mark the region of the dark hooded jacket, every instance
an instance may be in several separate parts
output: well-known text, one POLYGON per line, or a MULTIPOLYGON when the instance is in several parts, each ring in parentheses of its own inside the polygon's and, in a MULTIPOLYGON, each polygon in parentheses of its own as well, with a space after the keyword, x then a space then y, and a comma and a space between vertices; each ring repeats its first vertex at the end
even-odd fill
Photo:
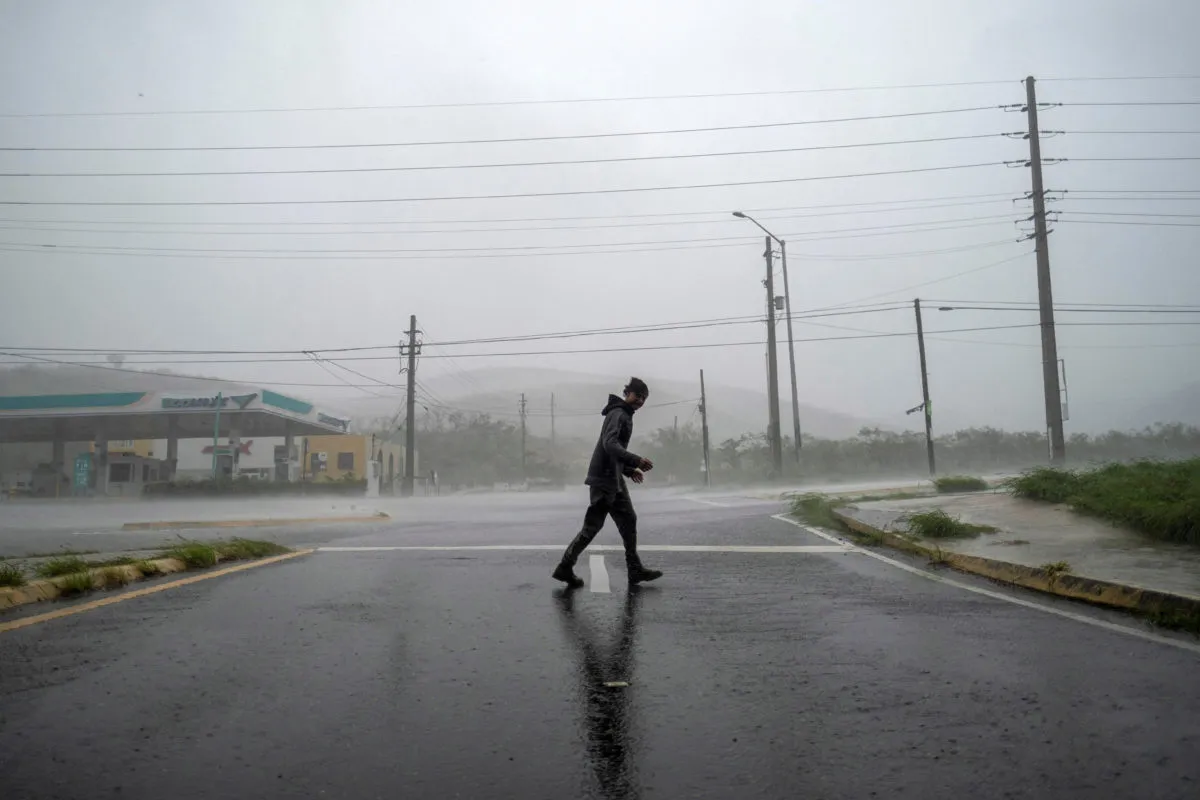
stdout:
POLYGON ((604 419, 600 435, 591 458, 585 483, 592 487, 617 490, 624 484, 622 476, 630 475, 639 465, 642 459, 627 449, 633 430, 632 418, 635 410, 621 398, 611 394, 602 412, 604 419))

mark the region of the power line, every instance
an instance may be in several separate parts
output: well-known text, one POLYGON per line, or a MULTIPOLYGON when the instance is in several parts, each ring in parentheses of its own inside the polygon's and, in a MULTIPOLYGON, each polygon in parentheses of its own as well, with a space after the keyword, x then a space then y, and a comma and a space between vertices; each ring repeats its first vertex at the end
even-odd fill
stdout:
POLYGON ((995 110, 1000 106, 975 106, 967 107, 835 118, 673 129, 662 129, 521 137, 430 141, 280 145, 171 146, 167 147, 0 147, 0 152, 181 152, 218 151, 304 150, 449 146, 520 143, 685 134, 763 129, 922 117, 995 110))
MULTIPOLYGON (((706 242, 748 242, 758 238, 751 236, 731 236, 679 239, 573 244, 422 248, 335 248, 331 249, 251 248, 179 248, 171 247, 56 244, 0 241, 0 245, 33 248, 42 247, 72 249, 83 247, 121 252, 135 251, 159 253, 179 252, 188 253, 258 254, 262 253, 285 254, 350 254, 373 253, 395 254, 402 253, 468 253, 508 251, 560 250, 570 254, 577 248, 618 247, 669 244, 686 244, 706 242)), ((815 241, 856 237, 828 236, 823 234, 858 233, 883 231, 920 233, 980 226, 980 222, 1012 221, 1011 214, 982 216, 852 228, 836 228, 825 231, 795 232, 787 234, 788 241, 815 241)))
MULTIPOLYGON (((564 350, 426 355, 422 357, 437 359, 572 355, 600 353, 648 351, 664 351, 752 346, 761 347, 766 343, 762 340, 749 341, 642 346, 614 348, 595 348, 564 350)), ((0 355, 33 361, 65 366, 74 366, 147 375, 156 374, 144 371, 102 365, 90 362, 70 362, 17 353, 0 351, 0 355)), ((905 331, 856 334, 847 336, 813 337, 795 340, 803 343, 905 337, 913 336, 913 332, 905 331)), ((930 331, 928 335, 1020 329, 1038 327, 1037 323, 988 326, 930 331)), ((1131 326, 1196 325, 1200 322, 1159 322, 1071 323, 1060 323, 1065 326, 1131 326)), ((342 359, 359 361, 391 359, 387 356, 361 356, 342 359)), ((170 375, 169 377, 211 381, 216 379, 184 375, 170 375)), ((267 385, 315 385, 311 384, 287 384, 276 382, 255 381, 267 385)), ((181 363, 205 363, 201 362, 176 362, 181 363)))
MULTIPOLYGON (((1011 85, 1020 82, 1008 79, 862 86, 676 94, 597 97, 395 104, 293 107, 276 107, 163 110, 96 111, 88 112, 11 112, 0 114, 0 118, 17 119, 54 118, 137 117, 344 112, 555 105, 758 97, 837 93, 847 93, 1011 85)), ((1200 75, 1167 75, 1163 76, 1103 76, 1038 78, 1039 82, 1107 82, 1196 80, 1200 75)))
POLYGON ((1200 134, 1200 130, 1070 130, 1062 132, 1066 135, 1195 135, 1200 134))
POLYGON ((1019 260, 1033 254, 1031 250, 980 266, 958 272, 939 278, 933 279, 887 291, 854 299, 843 304, 832 308, 846 307, 863 301, 886 297, 926 286, 951 280, 970 274, 979 272, 1019 260))
MULTIPOLYGON (((597 353, 663 351, 751 346, 764 346, 765 340, 748 341, 636 346, 563 350, 488 353, 457 353, 423 354, 424 359, 485 358, 525 356, 572 355, 597 353)), ((911 332, 901 331, 831 337, 816 337, 794 340, 800 342, 814 342, 913 336, 911 332)), ((929 333, 956 333, 1036 327, 1036 323, 1024 324, 976 327, 933 332, 929 333)), ((0 351, 0 355, 16 358, 32 359, 73 366, 85 366, 104 369, 100 364, 86 362, 58 362, 43 357, 23 355, 18 353, 0 351)), ((182 364, 223 363, 275 363, 306 359, 273 359, 268 361, 258 360, 197 360, 177 362, 159 362, 182 364)), ((352 356, 338 360, 345 361, 367 361, 390 360, 392 356, 352 356)), ((121 371, 141 372, 122 368, 121 371)), ((153 362, 140 362, 146 364, 153 362)))
POLYGON ((1064 158, 1060 161, 1067 162, 1163 162, 1186 161, 1195 161, 1200 160, 1200 156, 1154 156, 1150 157, 1082 157, 1064 158))
POLYGON ((643 156, 630 156, 515 162, 500 162, 448 165, 421 165, 378 167, 291 169, 275 170, 226 170, 155 172, 78 172, 70 173, 6 172, 0 173, 0 178, 96 178, 234 176, 275 175, 381 173, 477 169, 580 165, 744 156, 848 149, 988 139, 1014 135, 1012 134, 981 134, 857 143, 696 153, 683 153, 643 156))
MULTIPOLYGON (((479 344, 510 343, 539 340, 574 338, 597 335, 641 333, 652 333, 750 323, 762 324, 762 316, 750 315, 645 325, 599 328, 508 336, 424 342, 424 347, 448 347, 479 344)), ((313 348, 298 350, 162 350, 104 348, 26 347, 8 346, 4 349, 59 354, 178 355, 273 355, 304 356, 293 361, 307 361, 313 354, 363 352, 395 349, 395 345, 330 348, 313 348)), ((795 313, 792 318, 800 320, 861 314, 895 310, 905 306, 899 303, 885 303, 833 311, 822 309, 795 313)), ((269 363, 286 359, 256 359, 234 362, 223 359, 212 362, 171 360, 163 362, 136 362, 141 364, 158 363, 269 363)), ((335 362, 322 356, 323 361, 335 362)))
MULTIPOLYGON (((454 255, 301 255, 264 255, 242 254, 214 255, 179 253, 137 252, 117 252, 98 249, 65 248, 68 246, 42 245, 22 248, 0 245, 0 252, 8 252, 49 255, 57 253, 62 254, 151 258, 197 259, 211 261, 227 259, 246 260, 320 260, 344 262, 357 260, 366 261, 385 260, 390 262, 407 260, 420 261, 555 257, 559 258, 582 255, 612 255, 741 247, 746 247, 745 242, 734 242, 609 250, 581 250, 569 252, 525 252, 454 255)), ((865 255, 815 254, 789 253, 792 260, 813 260, 855 262, 886 260, 964 252, 1010 244, 1015 240, 1004 239, 947 248, 865 255)), ((863 238, 884 234, 857 234, 846 237, 826 237, 830 239, 863 238)))
MULTIPOLYGON (((561 257, 581 255, 619 255, 623 254, 715 249, 747 246, 743 242, 685 245, 634 249, 577 251, 560 253, 542 252, 527 252, 460 255, 349 255, 342 256, 266 255, 226 255, 222 256, 179 253, 130 252, 125 253, 100 250, 60 249, 54 246, 41 246, 23 249, 0 245, 0 252, 32 253, 46 255, 55 253, 80 255, 155 258, 195 259, 214 261, 226 259, 249 260, 321 260, 346 262, 354 260, 373 261, 378 260, 395 261, 503 259, 508 258, 561 257)), ((789 253, 792 260, 810 260, 852 262, 862 262, 958 253, 1010 244, 1015 240, 1003 239, 956 247, 866 255, 813 254, 789 253)), ((861 238, 880 234, 864 234, 847 237, 828 237, 832 239, 861 238)))
POLYGON ((1200 223, 1170 222, 1148 222, 1112 220, 1095 220, 1071 218, 1058 221, 1073 224, 1089 224, 1123 226, 1141 226, 1164 227, 1200 227, 1200 223))
MULTIPOLYGON (((436 229, 280 231, 254 230, 215 231, 124 229, 68 228, 45 226, 60 224, 54 220, 12 220, 0 219, 0 230, 35 232, 95 233, 106 234, 240 236, 277 236, 288 235, 311 236, 394 236, 447 234, 598 230, 691 225, 740 224, 726 212, 702 212, 720 216, 715 219, 681 220, 587 225, 436 229), (37 227, 26 227, 14 223, 29 223, 37 227)), ((878 208, 758 217, 763 220, 784 221, 854 215, 905 212, 1004 203, 1010 203, 1009 199, 999 199, 895 208, 878 208)), ((333 225, 356 225, 413 224, 409 223, 362 223, 313 223, 333 225)), ((936 224, 942 221, 925 220, 907 225, 936 224)), ((218 226, 225 223, 178 223, 181 224, 218 226)), ((84 221, 74 224, 128 224, 84 221)), ((287 223, 242 223, 246 225, 281 225, 287 223)), ((172 224, 148 222, 143 224, 172 224)), ((964 221, 960 218, 946 221, 964 221)), ((72 224, 69 220, 61 224, 72 224)))
POLYGON ((1187 218, 1191 219, 1200 218, 1200 214, 1155 213, 1151 212, 1111 212, 1062 210, 1051 213, 1072 215, 1081 214, 1085 214, 1090 216, 1121 217, 1143 217, 1166 218, 1187 218))
POLYGON ((997 161, 844 174, 819 176, 809 176, 700 184, 686 184, 661 186, 496 194, 394 198, 354 198, 323 200, 197 201, 28 201, 0 200, 0 206, 121 206, 125 207, 222 206, 301 205, 327 205, 484 200, 636 193, 656 191, 687 190, 783 184, 909 174, 919 174, 1001 166, 1007 162, 997 161))
POLYGON ((1200 80, 1200 75, 1162 75, 1158 76, 1103 76, 1038 78, 1038 82, 1106 82, 1129 81, 1162 81, 1185 80, 1200 80))
POLYGON ((243 109, 162 110, 157 111, 51 112, 3 113, 0 118, 49 118, 126 117, 241 114, 336 112, 454 108, 467 108, 651 101, 777 96, 849 92, 889 91, 934 88, 967 87, 1011 84, 1014 80, 998 81, 973 81, 823 88, 661 95, 551 99, 405 104, 297 107, 266 107, 243 109))
MULTIPOLYGON (((516 218, 430 219, 378 221, 266 221, 250 222, 241 220, 216 222, 183 221, 173 222, 138 220, 134 221, 39 219, 0 219, 0 223, 124 225, 128 224, 194 226, 315 226, 439 224, 457 224, 602 220, 647 219, 689 216, 730 216, 728 208, 714 210, 611 215, 597 215, 516 218)), ((743 209, 750 214, 817 209, 854 209, 885 205, 934 202, 945 200, 977 200, 983 198, 1011 198, 1011 193, 948 195, 929 197, 849 203, 743 209)), ((913 210, 912 206, 905 208, 856 211, 852 213, 879 213, 913 210)), ((974 203, 950 203, 928 208, 952 207, 974 203)), ((446 232, 470 232, 455 229, 446 232)))
POLYGON ((1055 105, 1063 107, 1135 107, 1158 106, 1193 106, 1200 105, 1200 101, 1114 101, 1110 102, 1076 102, 1056 103, 1055 105))

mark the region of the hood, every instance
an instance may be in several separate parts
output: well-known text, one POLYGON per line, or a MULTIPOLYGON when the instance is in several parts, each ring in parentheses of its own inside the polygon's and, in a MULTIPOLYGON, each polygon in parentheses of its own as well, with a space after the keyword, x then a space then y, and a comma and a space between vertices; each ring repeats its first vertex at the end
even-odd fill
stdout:
POLYGON ((607 403, 602 412, 602 416, 607 416, 607 414, 615 408, 622 407, 631 415, 635 413, 635 409, 630 406, 620 397, 614 394, 610 394, 607 403))

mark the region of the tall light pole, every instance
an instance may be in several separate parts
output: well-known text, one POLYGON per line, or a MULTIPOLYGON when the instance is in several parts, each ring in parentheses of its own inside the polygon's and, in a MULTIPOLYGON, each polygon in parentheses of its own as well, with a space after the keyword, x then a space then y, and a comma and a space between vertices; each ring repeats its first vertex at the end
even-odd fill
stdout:
POLYGON ((784 291, 791 387, 791 398, 794 434, 794 458, 799 463, 802 444, 800 418, 798 404, 798 391, 793 332, 792 313, 790 302, 790 284, 788 276, 786 250, 786 242, 773 234, 754 218, 740 211, 734 211, 733 216, 751 221, 780 246, 784 291))

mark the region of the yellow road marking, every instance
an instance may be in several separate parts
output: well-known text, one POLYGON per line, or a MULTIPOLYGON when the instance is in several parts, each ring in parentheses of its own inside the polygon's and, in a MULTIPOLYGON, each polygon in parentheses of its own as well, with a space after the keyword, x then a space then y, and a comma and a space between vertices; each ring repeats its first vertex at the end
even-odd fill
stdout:
POLYGON ((28 617, 0 624, 0 633, 7 632, 99 608, 132 599, 225 575, 311 554, 314 549, 306 549, 286 554, 239 564, 129 592, 84 603, 80 605, 28 617))

